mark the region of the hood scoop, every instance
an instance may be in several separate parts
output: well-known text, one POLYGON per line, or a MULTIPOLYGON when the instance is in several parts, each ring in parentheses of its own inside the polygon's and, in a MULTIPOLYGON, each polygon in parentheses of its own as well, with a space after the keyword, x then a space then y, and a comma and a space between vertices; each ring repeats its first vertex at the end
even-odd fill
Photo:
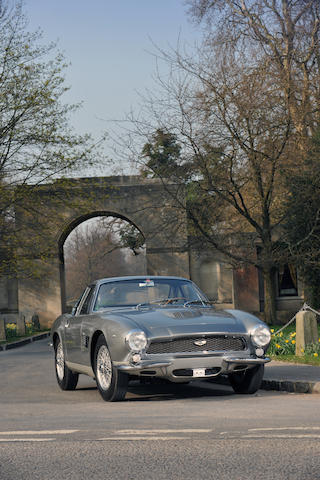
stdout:
POLYGON ((171 311, 163 312, 167 317, 177 319, 187 319, 199 317, 202 314, 198 311, 193 310, 189 310, 183 311, 180 310, 176 311, 171 311))

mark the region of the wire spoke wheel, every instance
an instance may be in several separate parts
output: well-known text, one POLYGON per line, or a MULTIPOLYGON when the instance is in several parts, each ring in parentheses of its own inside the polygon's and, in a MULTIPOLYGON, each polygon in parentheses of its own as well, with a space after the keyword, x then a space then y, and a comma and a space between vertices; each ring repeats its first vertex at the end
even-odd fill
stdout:
POLYGON ((62 344, 59 342, 56 353, 56 369, 57 375, 59 380, 62 381, 64 377, 64 368, 65 364, 64 359, 64 354, 62 344))
POLYGON ((59 385, 62 390, 74 390, 77 386, 79 374, 70 370, 66 364, 64 350, 63 345, 60 339, 55 339, 55 368, 57 381, 59 385))
POLYGON ((111 384, 112 378, 112 364, 109 352, 106 346, 102 345, 98 350, 97 359, 97 379, 100 385, 103 390, 108 390, 111 384))
POLYGON ((112 360, 104 335, 100 335, 95 346, 94 357, 94 370, 98 389, 102 397, 106 401, 116 401, 123 400, 127 391, 128 375, 118 370, 113 364, 112 360))

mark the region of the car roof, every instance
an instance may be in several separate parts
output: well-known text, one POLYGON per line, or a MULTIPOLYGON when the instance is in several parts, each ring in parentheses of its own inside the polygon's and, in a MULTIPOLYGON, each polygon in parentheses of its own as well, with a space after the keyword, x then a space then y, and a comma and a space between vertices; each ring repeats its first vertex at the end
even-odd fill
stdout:
POLYGON ((145 275, 140 275, 138 276, 130 276, 114 277, 110 277, 99 279, 98 279, 91 284, 95 284, 94 285, 103 283, 120 281, 131 280, 148 279, 152 280, 156 279, 173 280, 181 280, 191 282, 191 280, 183 277, 173 276, 167 276, 145 275))

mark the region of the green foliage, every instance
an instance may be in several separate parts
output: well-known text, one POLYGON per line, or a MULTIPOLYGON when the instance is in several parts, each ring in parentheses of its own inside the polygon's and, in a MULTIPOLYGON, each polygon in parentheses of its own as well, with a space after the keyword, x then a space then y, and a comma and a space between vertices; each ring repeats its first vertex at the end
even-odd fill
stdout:
POLYGON ((273 329, 271 329, 272 335, 271 343, 268 352, 271 355, 285 355, 283 354, 293 355, 295 354, 296 334, 295 332, 287 333, 280 332, 279 334, 274 333, 273 329))
POLYGON ((139 251, 143 246, 145 242, 144 236, 141 233, 134 225, 128 223, 123 226, 119 229, 120 242, 121 248, 129 248, 135 255, 139 255, 139 251))
POLYGON ((318 356, 310 355, 306 355, 306 354, 302 356, 290 355, 282 355, 272 356, 272 360, 284 362, 288 362, 292 363, 303 364, 318 366, 320 366, 320 357, 318 356))
POLYGON ((177 170, 179 159, 180 161, 181 146, 177 143, 177 139, 175 135, 169 132, 167 132, 158 128, 152 137, 152 141, 145 144, 142 150, 142 157, 146 159, 144 166, 140 172, 146 176, 157 177, 164 177, 172 175, 173 172, 177 170))
POLYGON ((6 334, 6 338, 10 341, 12 339, 18 338, 21 336, 29 336, 34 334, 38 332, 39 330, 34 327, 32 323, 25 323, 25 335, 19 335, 17 330, 17 326, 16 323, 10 323, 6 324, 5 330, 6 334))
MULTIPOLYGON (((268 350, 268 354, 272 356, 294 356, 296 353, 296 332, 292 328, 288 328, 283 331, 277 333, 276 329, 271 329, 272 337, 270 345, 268 350)), ((317 344, 308 345, 304 350, 300 352, 302 356, 311 357, 318 359, 320 352, 320 338, 317 344)))

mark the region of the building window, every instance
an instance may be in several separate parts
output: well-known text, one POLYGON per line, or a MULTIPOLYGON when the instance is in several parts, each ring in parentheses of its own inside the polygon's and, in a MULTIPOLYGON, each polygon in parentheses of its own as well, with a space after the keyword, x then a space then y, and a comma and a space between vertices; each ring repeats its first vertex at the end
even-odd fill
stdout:
POLYGON ((297 270, 292 264, 286 264, 279 268, 278 273, 278 293, 279 297, 288 296, 298 296, 297 281, 297 270))

